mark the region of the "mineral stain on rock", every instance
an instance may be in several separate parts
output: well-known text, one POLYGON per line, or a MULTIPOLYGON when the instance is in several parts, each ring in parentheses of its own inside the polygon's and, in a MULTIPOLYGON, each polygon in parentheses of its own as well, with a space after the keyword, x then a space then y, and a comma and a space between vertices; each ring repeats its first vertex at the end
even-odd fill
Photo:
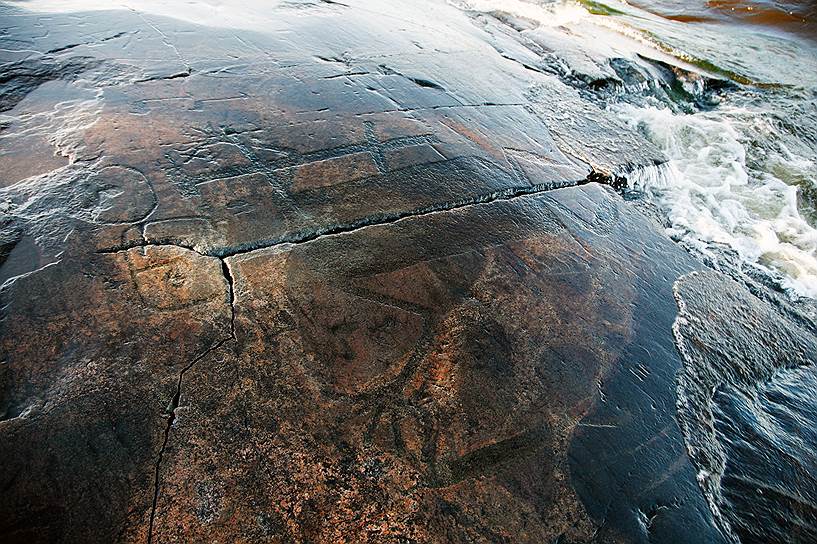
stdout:
MULTIPOLYGON (((712 301, 713 289, 695 287, 694 301, 684 293, 702 265, 664 236, 659 226, 603 183, 664 161, 661 154, 551 74, 526 68, 497 50, 497 39, 453 7, 429 1, 438 21, 397 4, 288 2, 268 8, 277 16, 269 31, 201 25, 133 10, 83 14, 78 26, 71 14, 43 14, 3 5, 0 159, 4 165, 23 160, 18 143, 36 134, 31 171, 9 170, 0 196, 2 329, 0 333, 0 542, 659 542, 727 542, 746 529, 752 506, 723 517, 723 502, 746 475, 720 458, 701 458, 696 441, 725 444, 740 423, 734 402, 778 402, 773 383, 754 398, 718 359, 710 361, 711 374, 697 375, 689 362, 728 334, 696 326, 688 314, 716 308, 722 320, 761 312, 771 336, 786 335, 787 319, 746 294, 712 301), (65 116, 42 88, 57 80, 78 92, 65 116), (706 396, 696 420, 676 397, 676 373, 684 392, 706 396), (700 484, 699 470, 715 463, 719 489, 700 484), (57 152, 67 163, 35 162, 57 152), (686 301, 679 327, 675 295, 686 301)), ((744 288, 712 271, 704 276, 728 294, 744 288)), ((810 536, 809 507, 798 503, 802 535, 810 536)), ((737 336, 724 349, 737 354, 750 339, 737 336)), ((806 358, 814 356, 810 339, 793 342, 806 358)))

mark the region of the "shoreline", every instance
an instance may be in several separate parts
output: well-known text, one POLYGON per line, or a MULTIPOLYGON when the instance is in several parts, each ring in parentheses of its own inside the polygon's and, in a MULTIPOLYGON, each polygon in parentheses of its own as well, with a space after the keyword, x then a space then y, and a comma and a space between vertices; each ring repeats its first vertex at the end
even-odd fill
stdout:
MULTIPOLYGON (((782 410, 811 414, 793 374, 810 384, 817 343, 814 315, 748 269, 703 260, 668 237, 665 211, 627 185, 660 181, 669 153, 606 106, 626 93, 696 109, 741 86, 641 57, 594 57, 560 28, 531 32, 519 20, 469 12, 431 0, 417 5, 303 1, 228 13, 222 3, 186 13, 211 27, 138 9, 44 14, 4 4, 0 90, 1 246, 0 439, 0 538, 33 542, 347 541, 394 542, 688 542, 690 533, 707 542, 789 538, 785 524, 753 523, 752 518, 779 514, 805 543, 814 529, 798 515, 813 510, 814 472, 778 482, 762 454, 788 444, 782 410), (739 448, 754 412, 774 420, 773 435, 756 451, 739 448), (751 476, 771 493, 800 491, 802 502, 756 500, 739 485, 751 476), (759 387, 779 396, 767 402, 748 394, 759 387)), ((808 467, 807 446, 785 446, 808 467)))

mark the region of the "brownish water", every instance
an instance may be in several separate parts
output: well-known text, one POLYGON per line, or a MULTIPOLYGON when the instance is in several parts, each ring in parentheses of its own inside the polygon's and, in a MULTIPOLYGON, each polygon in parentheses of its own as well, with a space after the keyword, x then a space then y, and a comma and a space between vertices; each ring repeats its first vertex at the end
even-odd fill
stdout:
POLYGON ((748 1, 734 0, 711 0, 707 1, 673 0, 662 0, 658 2, 639 1, 629 2, 666 19, 690 23, 704 22, 713 23, 756 25, 807 36, 817 41, 817 1, 790 1, 752 0, 748 1))

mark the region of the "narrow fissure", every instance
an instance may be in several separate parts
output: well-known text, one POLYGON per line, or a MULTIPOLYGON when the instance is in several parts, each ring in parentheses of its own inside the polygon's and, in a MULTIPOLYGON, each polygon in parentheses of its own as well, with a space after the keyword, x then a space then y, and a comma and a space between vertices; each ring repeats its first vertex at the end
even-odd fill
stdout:
POLYGON ((231 269, 225 258, 220 258, 222 272, 228 284, 228 292, 231 315, 230 327, 232 340, 236 340, 235 319, 236 319, 235 306, 235 287, 231 269))
POLYGON ((313 230, 288 233, 275 238, 219 248, 200 250, 193 246, 168 241, 148 242, 135 241, 130 243, 99 250, 96 253, 111 254, 139 247, 154 246, 175 246, 190 250, 206 256, 219 258, 226 277, 232 286, 232 279, 223 259, 287 244, 294 245, 311 242, 323 237, 349 233, 370 227, 384 226, 408 219, 430 215, 435 213, 451 211, 499 201, 508 201, 573 186, 581 186, 593 182, 609 186, 619 191, 627 186, 626 178, 619 176, 612 176, 593 169, 586 178, 578 181, 555 181, 525 186, 512 187, 472 197, 439 203, 410 210, 384 213, 368 216, 349 223, 330 225, 313 230))
POLYGON ((201 354, 193 359, 179 374, 175 392, 167 409, 167 423, 165 427, 162 444, 156 461, 154 477, 154 493, 149 522, 147 544, 153 544, 153 532, 157 507, 161 489, 160 480, 160 474, 162 461, 169 442, 170 432, 176 419, 176 409, 179 407, 184 376, 198 362, 214 351, 220 348, 228 342, 236 340, 235 321, 235 294, 234 279, 228 262, 224 258, 220 258, 221 270, 228 286, 228 301, 230 305, 230 338, 222 339, 207 349, 201 354))
POLYGON ((161 465, 169 440, 170 432, 176 417, 175 411, 179 406, 184 375, 198 362, 214 351, 222 346, 231 339, 222 339, 195 358, 185 367, 180 372, 178 378, 175 392, 167 409, 167 423, 164 431, 163 442, 158 455, 154 475, 154 491, 148 529, 147 544, 153 544, 153 534, 156 512, 161 488, 160 481, 160 475, 161 465))
POLYGON ((219 259, 222 273, 227 283, 230 308, 230 337, 220 340, 191 361, 179 374, 175 392, 167 409, 167 421, 164 431, 162 445, 159 451, 154 472, 154 491, 148 529, 147 544, 153 544, 155 519, 161 488, 161 466, 169 442, 171 429, 176 419, 176 411, 180 402, 184 376, 195 364, 228 342, 236 340, 235 281, 227 258, 286 244, 298 244, 307 243, 323 237, 349 233, 370 227, 389 225, 403 220, 500 201, 507 201, 535 195, 570 186, 579 186, 595 182, 619 189, 626 180, 617 176, 611 176, 594 170, 584 179, 579 181, 561 182, 552 182, 509 188, 468 198, 440 203, 402 212, 387 213, 366 217, 351 223, 328 226, 320 229, 291 233, 274 239, 235 246, 202 251, 192 246, 163 241, 159 242, 144 241, 97 251, 103 254, 115 253, 139 247, 158 246, 174 246, 193 251, 202 255, 219 259))

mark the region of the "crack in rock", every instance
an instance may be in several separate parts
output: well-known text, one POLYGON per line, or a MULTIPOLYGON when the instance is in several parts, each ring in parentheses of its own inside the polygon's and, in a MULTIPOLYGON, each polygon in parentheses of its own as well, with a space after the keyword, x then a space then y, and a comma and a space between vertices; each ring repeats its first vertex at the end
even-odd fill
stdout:
POLYGON ((229 342, 235 342, 237 338, 235 328, 235 301, 234 278, 229 264, 225 258, 219 258, 222 273, 226 282, 231 315, 230 322, 230 337, 221 339, 196 357, 186 366, 179 373, 174 394, 166 410, 167 418, 162 444, 157 457, 154 476, 154 491, 148 529, 147 544, 153 544, 154 529, 156 512, 161 491, 161 466, 170 438, 171 429, 176 420, 176 410, 180 405, 184 376, 189 371, 200 361, 229 342))
POLYGON ((238 338, 236 337, 235 322, 236 317, 235 306, 235 283, 230 266, 226 258, 220 258, 222 272, 226 281, 227 280, 229 300, 231 311, 231 321, 230 323, 231 337, 234 341, 238 338))
POLYGON ((152 544, 156 512, 161 489, 160 475, 162 462, 169 440, 171 428, 176 419, 176 410, 179 406, 181 395, 184 375, 197 363, 213 352, 217 350, 233 338, 225 338, 212 345, 199 355, 192 360, 187 366, 183 368, 179 374, 175 392, 167 408, 167 423, 164 432, 163 442, 158 454, 157 461, 155 466, 154 485, 154 493, 150 515, 147 539, 147 544, 152 544))
POLYGON ((101 254, 113 254, 132 249, 153 246, 173 246, 194 251, 202 255, 222 259, 282 245, 296 245, 311 242, 324 237, 350 233, 366 228, 393 224, 413 218, 452 211, 499 201, 508 201, 539 194, 571 186, 579 186, 595 182, 615 188, 627 185, 620 176, 613 176, 594 170, 584 179, 579 181, 553 181, 525 186, 511 187, 471 197, 429 205, 412 210, 384 213, 368 216, 349 223, 328 225, 317 229, 296 231, 273 238, 217 248, 205 249, 171 241, 135 241, 128 243, 97 250, 101 254))
POLYGON ((107 37, 96 40, 84 42, 72 43, 51 49, 45 52, 45 55, 51 55, 67 51, 82 46, 97 45, 106 42, 128 35, 136 35, 139 31, 137 30, 132 32, 123 31, 107 37))
POLYGON ((156 76, 135 80, 134 83, 141 83, 157 81, 163 81, 168 80, 181 79, 189 77, 194 73, 190 68, 180 72, 165 76, 156 76))

